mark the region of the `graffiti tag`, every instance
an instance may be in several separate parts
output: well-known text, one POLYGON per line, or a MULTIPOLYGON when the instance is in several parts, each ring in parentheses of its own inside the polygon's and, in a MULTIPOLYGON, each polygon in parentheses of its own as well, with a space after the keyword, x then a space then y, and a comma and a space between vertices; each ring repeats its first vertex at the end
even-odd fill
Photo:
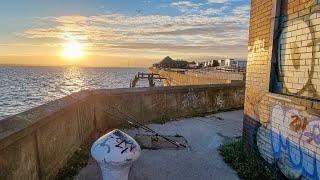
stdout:
POLYGON ((271 147, 273 156, 276 161, 284 161, 286 158, 289 164, 282 163, 282 170, 287 172, 289 168, 293 172, 298 173, 312 179, 320 179, 320 172, 318 169, 320 162, 317 156, 317 152, 316 152, 319 147, 320 141, 320 120, 319 118, 297 110, 295 109, 284 106, 281 104, 276 104, 272 109, 271 113, 270 122, 271 127, 270 130, 271 147))
POLYGON ((193 89, 191 87, 186 95, 184 95, 184 100, 182 102, 183 107, 191 107, 195 108, 196 107, 200 104, 199 99, 199 97, 195 94, 193 89))

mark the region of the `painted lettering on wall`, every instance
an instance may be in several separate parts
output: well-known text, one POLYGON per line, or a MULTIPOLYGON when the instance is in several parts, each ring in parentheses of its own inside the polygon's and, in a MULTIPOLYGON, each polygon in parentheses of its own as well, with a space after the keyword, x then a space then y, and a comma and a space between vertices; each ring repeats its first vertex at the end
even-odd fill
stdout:
MULTIPOLYGON (((263 158, 271 165, 279 168, 284 175, 290 179, 320 179, 320 118, 305 111, 294 108, 290 105, 286 104, 273 104, 270 109, 265 108, 271 103, 274 103, 274 99, 267 97, 266 94, 268 83, 264 83, 261 77, 270 77, 271 81, 270 86, 273 93, 288 94, 300 97, 307 97, 313 99, 320 99, 320 78, 319 74, 320 70, 320 35, 319 31, 320 27, 320 11, 319 0, 304 0, 302 1, 282 1, 281 14, 276 15, 281 27, 275 26, 275 33, 271 37, 262 33, 264 28, 268 26, 267 23, 255 22, 251 22, 251 29, 254 29, 250 35, 249 53, 248 58, 249 58, 247 80, 245 112, 244 135, 247 145, 250 145, 253 150, 257 150, 263 158), (269 56, 273 58, 271 63, 272 67, 270 76, 260 72, 261 67, 267 72, 269 71, 268 67, 270 60, 269 56), (278 48, 270 51, 269 45, 274 45, 278 48), (272 38, 278 44, 273 44, 273 42, 265 38, 272 38), (260 66, 262 62, 268 64, 260 66), (265 116, 268 111, 270 116, 265 116)), ((262 19, 261 14, 258 13, 252 17, 262 19)), ((258 7, 252 7, 254 11, 258 10, 258 7)))
POLYGON ((182 105, 184 108, 189 107, 195 108, 200 104, 199 97, 197 96, 192 88, 190 88, 187 94, 186 93, 183 97, 182 105))
POLYGON ((276 104, 271 108, 270 123, 266 126, 261 126, 257 135, 257 144, 262 157, 271 164, 275 163, 286 176, 292 178, 298 178, 302 176, 313 179, 320 179, 320 157, 319 153, 320 149, 320 118, 298 110, 296 109, 287 107, 281 104, 276 104), (263 140, 263 138, 267 137, 269 138, 267 140, 263 140), (272 155, 272 158, 266 158, 271 155, 272 155))
POLYGON ((320 86, 318 86, 319 78, 317 74, 320 65, 318 60, 320 51, 319 48, 320 37, 316 30, 320 27, 319 18, 320 14, 317 0, 314 0, 305 5, 311 9, 311 13, 305 14, 302 18, 298 17, 294 19, 288 19, 285 15, 281 19, 281 24, 280 35, 278 39, 277 60, 277 77, 277 82, 271 82, 275 84, 275 91, 279 93, 283 93, 316 98, 320 99, 320 86), (311 8, 312 5, 316 8, 311 8))

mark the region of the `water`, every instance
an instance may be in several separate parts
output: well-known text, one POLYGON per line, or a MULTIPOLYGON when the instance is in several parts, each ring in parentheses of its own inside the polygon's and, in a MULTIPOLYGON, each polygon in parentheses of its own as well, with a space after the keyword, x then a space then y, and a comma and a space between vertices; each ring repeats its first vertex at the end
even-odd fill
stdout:
MULTIPOLYGON (((139 72, 147 72, 147 69, 139 68, 93 68, 71 67, 0 67, 0 119, 16 114, 45 103, 65 96, 78 91, 89 89, 126 88, 130 86, 131 79, 139 72)), ((139 81, 138 86, 146 86, 149 84, 144 81, 139 81)))

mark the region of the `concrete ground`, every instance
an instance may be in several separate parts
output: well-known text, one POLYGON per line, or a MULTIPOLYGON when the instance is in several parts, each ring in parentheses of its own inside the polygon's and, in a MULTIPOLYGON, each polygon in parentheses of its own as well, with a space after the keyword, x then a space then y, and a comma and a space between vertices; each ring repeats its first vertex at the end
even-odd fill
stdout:
MULTIPOLYGON (((218 147, 230 138, 241 136, 242 132, 242 125, 243 113, 242 109, 237 111, 234 111, 219 113, 203 117, 197 117, 178 120, 169 122, 163 125, 155 124, 147 125, 151 128, 164 135, 174 135, 178 134, 184 137, 188 142, 188 148, 183 150, 166 149, 154 150, 143 150, 140 157, 133 165, 130 172, 129 177, 130 180, 188 180, 199 179, 204 180, 208 179, 223 180, 239 179, 235 172, 225 164, 218 151, 218 147)), ((80 171, 78 175, 75 179, 82 180, 101 180, 100 170, 95 162, 91 159, 88 165, 80 171)), ((133 137, 137 134, 147 134, 144 130, 138 129, 132 129, 128 130, 123 130, 133 137)))

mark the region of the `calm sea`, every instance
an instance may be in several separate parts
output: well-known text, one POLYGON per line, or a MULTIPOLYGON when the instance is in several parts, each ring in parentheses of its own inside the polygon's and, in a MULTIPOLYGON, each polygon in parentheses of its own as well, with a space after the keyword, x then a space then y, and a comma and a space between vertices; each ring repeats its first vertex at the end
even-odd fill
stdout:
MULTIPOLYGON (((147 69, 139 68, 94 68, 72 67, 0 67, 0 119, 16 114, 45 103, 65 96, 78 91, 89 89, 99 89, 122 88, 126 88, 130 86, 131 79, 139 72, 147 72, 147 69)), ((141 87, 147 86, 147 82, 142 81, 137 84, 141 87)))

